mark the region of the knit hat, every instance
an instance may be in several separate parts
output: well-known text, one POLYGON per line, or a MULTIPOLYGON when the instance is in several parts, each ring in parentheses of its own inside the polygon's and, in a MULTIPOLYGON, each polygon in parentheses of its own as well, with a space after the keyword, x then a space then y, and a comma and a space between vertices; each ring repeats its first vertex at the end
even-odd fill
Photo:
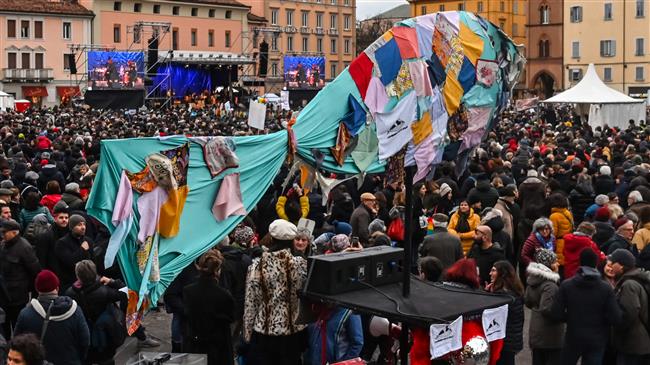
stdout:
POLYGON ((26 180, 30 180, 37 181, 39 178, 39 174, 33 171, 27 171, 25 174, 25 178, 26 180))
POLYGON ((593 268, 597 267, 596 266, 598 261, 598 257, 591 247, 584 247, 580 253, 580 259, 579 257, 580 266, 585 266, 593 268))
POLYGON ((479 195, 480 194, 470 194, 467 199, 467 201, 470 206, 476 204, 476 203, 481 202, 479 195))
POLYGON ((600 194, 596 196, 595 201, 596 204, 602 206, 609 203, 609 199, 607 195, 601 194, 600 194))
POLYGON ((621 248, 617 249, 609 255, 607 257, 608 260, 613 263, 618 263, 626 268, 634 268, 636 264, 636 260, 633 254, 627 249, 621 248))
POLYGON ((594 218, 597 221, 603 222, 607 222, 610 218, 611 214, 609 210, 606 206, 601 206, 603 207, 598 208, 595 213, 594 218))
POLYGON ((0 188, 0 195, 4 196, 9 195, 9 196, 13 195, 13 191, 9 189, 4 188, 0 188))
POLYGON ((252 228, 244 225, 239 225, 241 226, 236 227, 233 232, 232 236, 234 243, 242 245, 247 245, 251 242, 254 237, 254 232, 252 228))
POLYGON ((515 186, 511 185, 507 185, 499 189, 498 192, 500 197, 514 197, 516 196, 515 191, 516 193, 516 189, 515 186))
POLYGON ((14 185, 12 181, 10 180, 5 180, 1 182, 0 183, 0 188, 9 189, 14 187, 14 185))
POLYGON ((51 154, 48 152, 42 152, 41 154, 41 158, 44 159, 49 160, 51 158, 51 154))
POLYGON ((378 218, 372 221, 369 225, 368 230, 369 228, 369 234, 373 234, 375 232, 384 232, 386 231, 386 227, 384 221, 378 218))
POLYGON ((451 187, 448 184, 444 183, 440 186, 439 191, 439 193, 440 197, 444 197, 452 191, 451 187))
POLYGON ((78 193, 80 192, 80 188, 79 184, 72 182, 65 185, 65 192, 69 192, 78 193))
POLYGON ((600 167, 599 172, 602 175, 608 176, 611 175, 611 168, 609 166, 605 165, 604 165, 600 167))
POLYGON ((3 220, 0 224, 0 231, 4 232, 17 230, 20 231, 20 224, 14 220, 13 219, 9 219, 7 220, 3 220))
POLYGON ((42 270, 37 274, 35 281, 35 289, 40 293, 48 293, 53 291, 60 287, 60 283, 59 279, 55 273, 49 270, 42 270))
POLYGON ((60 214, 61 213, 68 213, 68 209, 69 207, 65 201, 61 200, 55 204, 53 208, 53 214, 56 215, 60 214))
POLYGON ((337 234, 341 234, 350 235, 352 231, 352 228, 350 224, 343 222, 333 221, 332 223, 334 227, 334 233, 337 234))
POLYGON ((270 224, 269 229, 269 233, 272 238, 279 240, 292 240, 295 238, 297 231, 297 227, 292 223, 288 221, 280 219, 277 219, 270 224))
POLYGON ((74 228, 81 223, 86 223, 86 221, 84 217, 80 215, 76 214, 74 214, 69 217, 69 223, 68 225, 69 229, 73 229, 74 228))
POLYGON ((551 250, 541 248, 536 251, 534 256, 535 262, 536 262, 545 266, 551 269, 551 265, 557 261, 557 255, 551 250))
POLYGON ((447 215, 441 213, 437 213, 432 216, 432 218, 434 227, 439 227, 446 228, 448 224, 449 219, 447 215))
POLYGON ((340 252, 350 247, 350 241, 348 235, 339 234, 332 237, 332 238, 330 242, 332 250, 336 252, 340 252))
POLYGON ((614 228, 617 230, 629 221, 630 221, 627 217, 623 216, 623 217, 617 219, 614 223, 614 228))

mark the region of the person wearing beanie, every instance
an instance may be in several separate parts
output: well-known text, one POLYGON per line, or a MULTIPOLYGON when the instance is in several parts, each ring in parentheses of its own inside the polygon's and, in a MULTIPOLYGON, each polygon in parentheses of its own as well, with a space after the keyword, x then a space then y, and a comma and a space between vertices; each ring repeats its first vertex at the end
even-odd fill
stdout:
POLYGON ((617 302, 613 289, 610 284, 603 280, 600 273, 596 268, 598 257, 591 248, 585 248, 580 254, 580 266, 575 276, 562 282, 557 293, 554 297, 552 306, 549 314, 552 319, 566 323, 566 329, 562 355, 562 364, 576 364, 579 358, 583 364, 602 364, 605 350, 610 337, 611 326, 619 324, 623 314, 617 302))
POLYGON ((65 190, 61 196, 61 200, 65 202, 69 206, 70 211, 85 210, 85 203, 81 196, 79 184, 73 182, 66 185, 65 190))
POLYGON ((599 172, 595 178, 593 182, 594 188, 596 194, 607 194, 614 191, 616 183, 611 175, 611 169, 608 165, 604 165, 599 168, 599 172))
POLYGON ((61 281, 61 289, 66 290, 75 282, 75 265, 80 261, 88 259, 93 260, 93 241, 85 235, 86 231, 86 221, 84 217, 80 215, 74 214, 68 218, 68 228, 69 232, 55 243, 55 253, 58 264, 56 271, 61 281))
POLYGON ((431 199, 434 205, 430 208, 435 213, 439 213, 447 215, 450 213, 454 206, 453 199, 453 191, 451 187, 447 183, 443 183, 440 187, 438 191, 438 196, 431 195, 424 199, 431 199))
POLYGON ((586 211, 584 216, 584 220, 588 221, 592 221, 594 218, 597 210, 602 207, 607 207, 605 206, 609 203, 609 199, 608 196, 604 194, 600 194, 595 197, 594 202, 586 211))
POLYGON ((547 249, 539 249, 535 254, 535 261, 530 263, 526 269, 527 279, 527 285, 524 296, 524 304, 531 309, 531 315, 529 325, 528 338, 534 364, 561 364, 561 353, 564 342, 564 335, 565 327, 563 323, 555 321, 550 315, 553 300, 559 289, 560 274, 558 274, 559 264, 555 252, 547 249))
POLYGON ((15 221, 10 219, 0 222, 0 233, 2 236, 3 243, 0 247, 0 272, 2 276, 3 285, 0 291, 0 307, 5 310, 6 318, 4 324, 4 333, 8 335, 15 324, 21 309, 28 303, 31 285, 34 279, 41 269, 39 262, 30 243, 20 235, 20 225, 15 221))
POLYGON ((650 288, 650 272, 640 269, 636 267, 636 259, 630 251, 625 249, 617 249, 607 256, 608 263, 616 280, 615 292, 620 306, 624 314, 621 322, 614 326, 612 336, 614 347, 617 352, 617 364, 646 364, 650 353, 650 335, 647 330, 649 298, 647 288, 650 288))
POLYGON ((297 323, 300 305, 298 294, 305 282, 307 273, 307 262, 305 258, 292 255, 293 241, 297 234, 296 226, 285 220, 274 220, 268 228, 272 240, 270 251, 262 253, 261 257, 254 259, 248 270, 246 284, 243 323, 243 339, 250 344, 248 361, 253 364, 267 363, 270 358, 276 363, 289 364, 299 364, 306 344, 304 330, 307 326, 297 323))
POLYGON ((476 183, 476 186, 469 191, 467 197, 471 206, 475 211, 479 211, 482 209, 494 207, 499 197, 498 191, 492 186, 488 177, 486 176, 480 176, 476 183))
POLYGON ((585 248, 591 249, 598 258, 596 259, 604 262, 606 256, 600 250, 598 245, 591 239, 597 230, 592 223, 586 222, 582 222, 577 228, 575 232, 565 235, 564 255, 565 259, 564 272, 564 278, 567 279, 573 277, 581 264, 580 262, 580 258, 585 248))
POLYGON ((67 296, 59 296, 60 281, 56 274, 48 270, 44 270, 38 273, 33 285, 38 293, 38 298, 33 298, 29 304, 20 313, 13 335, 32 333, 39 337, 46 351, 46 360, 54 364, 65 364, 80 365, 84 364, 90 343, 90 335, 89 328, 81 308, 76 301, 67 296), (41 337, 45 320, 49 312, 49 319, 44 336, 41 337))
POLYGON ((611 215, 610 210, 607 205, 598 209, 595 214, 593 223, 596 229, 596 231, 592 237, 593 241, 600 247, 601 247, 615 234, 615 230, 610 219, 611 219, 611 215))

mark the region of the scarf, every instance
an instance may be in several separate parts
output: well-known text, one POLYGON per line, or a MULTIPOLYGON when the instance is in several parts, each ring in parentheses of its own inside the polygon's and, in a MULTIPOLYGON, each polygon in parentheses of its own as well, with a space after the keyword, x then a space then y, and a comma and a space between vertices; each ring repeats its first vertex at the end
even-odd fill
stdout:
POLYGON ((548 240, 544 240, 543 236, 538 232, 535 232, 535 235, 538 241, 543 248, 548 250, 555 251, 555 236, 551 234, 548 240))
POLYGON ((456 226, 456 232, 461 233, 465 233, 470 231, 470 226, 468 221, 469 213, 461 213, 459 210, 458 215, 458 222, 456 226))

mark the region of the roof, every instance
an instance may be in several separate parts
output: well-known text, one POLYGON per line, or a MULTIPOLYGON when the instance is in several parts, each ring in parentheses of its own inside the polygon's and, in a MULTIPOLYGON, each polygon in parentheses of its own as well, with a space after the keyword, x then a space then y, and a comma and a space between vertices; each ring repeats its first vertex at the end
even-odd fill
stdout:
POLYGON ((52 14, 71 15, 88 16, 94 16, 94 13, 90 10, 84 7, 76 1, 68 0, 53 1, 51 0, 31 0, 27 1, 23 0, 0 0, 0 12, 12 12, 29 13, 52 14))
POLYGON ((580 82, 571 88, 544 101, 544 103, 563 103, 586 104, 629 103, 636 103, 643 102, 643 100, 631 98, 631 97, 613 89, 604 84, 604 83, 597 74, 593 63, 590 63, 584 76, 580 82))
POLYGON ((169 0, 175 2, 192 3, 210 5, 228 6, 250 8, 250 6, 246 5, 235 0, 169 0))
POLYGON ((268 20, 264 17, 253 14, 249 12, 247 15, 249 23, 250 22, 266 23, 267 21, 268 20))
POLYGON ((403 4, 388 10, 384 12, 370 18, 371 19, 405 19, 411 16, 410 4, 403 4))

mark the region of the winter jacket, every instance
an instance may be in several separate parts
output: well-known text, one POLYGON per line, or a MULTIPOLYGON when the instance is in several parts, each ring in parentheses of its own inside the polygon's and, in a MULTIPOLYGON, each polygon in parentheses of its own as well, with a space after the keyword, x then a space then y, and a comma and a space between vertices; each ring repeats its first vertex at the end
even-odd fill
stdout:
POLYGON ((650 335, 648 331, 648 326, 650 318, 648 318, 648 309, 649 301, 648 294, 639 281, 645 283, 645 285, 650 285, 650 272, 636 268, 625 273, 618 281, 615 290, 616 295, 622 311, 622 319, 619 325, 613 327, 613 337, 614 346, 618 352, 626 354, 634 354, 639 355, 646 354, 650 354, 650 335))
POLYGON ((365 246, 368 244, 369 234, 369 225, 372 220, 372 214, 369 210, 365 205, 361 204, 354 210, 350 218, 350 224, 352 227, 352 236, 357 236, 361 244, 365 246))
POLYGON ((506 327, 506 336, 504 339, 502 352, 503 351, 518 353, 523 349, 523 329, 525 320, 524 319, 524 298, 509 291, 498 291, 494 293, 505 294, 511 296, 514 301, 508 305, 508 311, 506 327))
POLYGON ((57 241, 55 245, 55 251, 58 262, 58 271, 56 273, 60 281, 60 289, 65 290, 71 286, 76 281, 75 268, 76 263, 86 259, 92 259, 93 245, 92 241, 87 236, 79 237, 74 237, 71 232, 57 241), (89 245, 89 250, 84 250, 81 245, 85 240, 89 245))
POLYGON ((582 222, 586 211, 589 206, 593 203, 595 195, 592 186, 588 184, 579 184, 571 191, 569 195, 569 199, 574 218, 574 225, 578 226, 577 225, 582 222))
POLYGON ((615 186, 615 182, 612 176, 606 175, 600 175, 595 178, 593 183, 596 196, 597 195, 602 194, 606 195, 609 193, 614 191, 615 186))
POLYGON ((549 219, 553 225, 553 231, 556 238, 556 254, 561 265, 565 263, 564 250, 565 242, 563 237, 567 234, 573 232, 573 216, 567 208, 551 208, 551 212, 549 219))
POLYGON ((45 214, 49 223, 54 223, 54 220, 48 208, 43 206, 39 206, 34 210, 21 209, 18 217, 18 221, 21 225, 21 229, 23 232, 32 221, 35 216, 39 214, 45 214))
POLYGON ((525 267, 536 260, 534 257, 537 249, 542 248, 541 244, 538 240, 534 232, 529 235, 524 244, 522 248, 520 257, 520 261, 525 267))
POLYGON ((645 223, 640 229, 636 231, 633 237, 632 242, 637 248, 640 253, 650 242, 650 223, 645 223))
POLYGON ((48 150, 51 148, 52 144, 51 140, 46 136, 42 135, 39 135, 36 140, 36 145, 39 151, 48 150))
POLYGON ((515 231, 514 220, 519 217, 513 217, 513 214, 511 204, 502 198, 499 198, 497 202, 493 208, 499 210, 502 214, 502 218, 504 225, 504 232, 508 234, 513 242, 515 241, 515 231))
POLYGON ((600 273, 594 268, 581 266, 574 277, 565 281, 561 284, 558 292, 555 297, 551 310, 551 317, 556 320, 566 322, 565 346, 583 345, 598 348, 604 348, 607 344, 609 338, 610 326, 619 324, 622 314, 611 286, 602 279, 600 273))
POLYGON ((616 232, 613 226, 609 222, 605 222, 595 221, 594 225, 596 228, 596 233, 592 236, 592 240, 595 242, 598 247, 602 247, 611 237, 613 237, 616 232))
POLYGON ((492 230, 492 241, 499 244, 499 245, 503 250, 506 259, 514 265, 515 265, 516 259, 514 249, 511 238, 504 230, 504 224, 502 218, 499 216, 495 216, 485 222, 481 223, 487 226, 492 230))
POLYGON ((647 206, 650 206, 650 202, 643 201, 632 204, 628 207, 628 211, 630 211, 636 214, 637 217, 639 217, 642 209, 647 206))
POLYGON ((250 341, 253 331, 266 335, 278 336, 295 334, 307 327, 295 323, 298 317, 299 307, 298 292, 302 287, 306 278, 307 262, 303 257, 294 257, 289 249, 284 249, 277 251, 264 253, 258 258, 254 259, 248 269, 243 322, 243 334, 245 341, 250 341))
POLYGON ((55 245, 58 240, 70 232, 67 227, 60 227, 55 223, 49 226, 51 227, 45 232, 37 236, 34 243, 35 251, 42 268, 51 270, 55 272, 58 270, 58 261, 55 252, 55 245))
POLYGON ((12 306, 23 306, 28 303, 30 290, 36 276, 40 271, 41 268, 33 248, 27 240, 18 235, 11 240, 4 243, 0 249, 0 272, 2 275, 2 283, 7 292, 10 298, 2 298, 5 303, 0 303, 3 306, 7 305, 12 306))
POLYGON ((185 267, 177 277, 171 282, 170 286, 166 289, 163 297, 167 313, 172 313, 176 316, 182 317, 184 313, 183 302, 183 288, 196 281, 199 276, 199 273, 194 263, 185 267))
POLYGON ((38 185, 38 189, 42 192, 46 192, 46 186, 49 181, 57 181, 62 191, 66 184, 64 176, 57 168, 55 164, 46 164, 41 170, 39 174, 38 185))
MULTIPOLYGON (((285 207, 287 200, 287 196, 280 196, 276 204, 276 211, 279 218, 285 220, 290 221, 285 211, 285 207)), ((301 211, 301 218, 307 218, 309 211, 309 197, 306 195, 304 195, 299 198, 300 207, 301 211)), ((296 224, 299 222, 294 222, 292 223, 296 224)))
POLYGON ((227 290, 233 297, 235 301, 235 320, 240 320, 243 315, 245 292, 247 270, 251 263, 251 258, 240 248, 230 245, 221 245, 219 249, 223 255, 224 259, 219 280, 221 287, 227 290))
POLYGON ((54 212, 54 207, 61 199, 61 194, 48 194, 43 196, 40 202, 40 204, 47 208, 50 212, 52 215, 54 212))
POLYGON ((40 337, 48 309, 51 305, 50 318, 45 335, 42 341, 45 348, 46 359, 56 365, 80 365, 84 362, 90 343, 90 336, 88 327, 82 311, 74 300, 68 297, 53 295, 41 295, 36 299, 32 299, 29 305, 20 312, 13 334, 32 333, 40 337))
POLYGON ((364 344, 363 331, 360 315, 354 314, 351 310, 344 308, 337 307, 326 311, 317 322, 310 324, 308 328, 309 338, 309 349, 306 355, 309 364, 314 365, 324 364, 326 363, 330 364, 359 357, 364 344), (325 362, 323 361, 322 347, 324 342, 326 347, 325 362), (324 331, 326 336, 325 341, 321 338, 324 331))
POLYGON ((481 208, 483 209, 494 206, 499 198, 499 195, 496 189, 491 185, 489 180, 480 180, 476 183, 476 187, 472 188, 468 193, 467 198, 470 201, 475 200, 481 202, 481 208))
POLYGON ((490 271, 495 262, 506 259, 502 248, 500 247, 498 243, 493 243, 488 249, 483 249, 480 244, 475 243, 467 254, 467 258, 471 258, 474 259, 479 270, 479 276, 482 283, 490 283, 490 271))
POLYGON ((601 247, 601 250, 607 255, 611 254, 614 251, 619 248, 626 249, 633 253, 635 257, 638 257, 639 253, 635 246, 631 242, 620 235, 616 233, 601 247))
POLYGON ((75 193, 65 192, 64 192, 61 197, 61 201, 62 199, 68 206, 71 211, 78 210, 85 210, 85 204, 84 202, 79 195, 75 193))
POLYGON ((531 313, 528 336, 530 349, 562 349, 564 342, 564 337, 565 327, 563 323, 556 321, 551 318, 551 310, 554 298, 558 291, 558 283, 561 277, 549 268, 536 262, 531 262, 526 269, 527 275, 527 286, 524 297, 525 305, 531 309, 531 313))
POLYGON ((590 237, 580 233, 572 233, 565 235, 565 243, 564 254, 565 258, 564 273, 564 278, 567 279, 573 277, 577 271, 580 265, 580 254, 583 249, 590 248, 599 256, 599 260, 602 261, 606 259, 606 255, 601 252, 599 247, 594 243, 590 237))
POLYGON ((425 237, 419 251, 421 256, 430 256, 438 258, 442 262, 444 270, 463 257, 463 253, 460 239, 456 235, 449 233, 446 228, 439 227, 435 227, 432 234, 425 237))
POLYGON ((477 213, 476 215, 471 207, 470 209, 468 218, 469 230, 470 231, 461 233, 456 231, 459 219, 459 211, 456 211, 451 217, 448 225, 448 229, 449 233, 455 234, 460 238, 462 245, 464 255, 466 255, 474 243, 474 239, 475 235, 474 231, 480 223, 480 217, 477 213))

